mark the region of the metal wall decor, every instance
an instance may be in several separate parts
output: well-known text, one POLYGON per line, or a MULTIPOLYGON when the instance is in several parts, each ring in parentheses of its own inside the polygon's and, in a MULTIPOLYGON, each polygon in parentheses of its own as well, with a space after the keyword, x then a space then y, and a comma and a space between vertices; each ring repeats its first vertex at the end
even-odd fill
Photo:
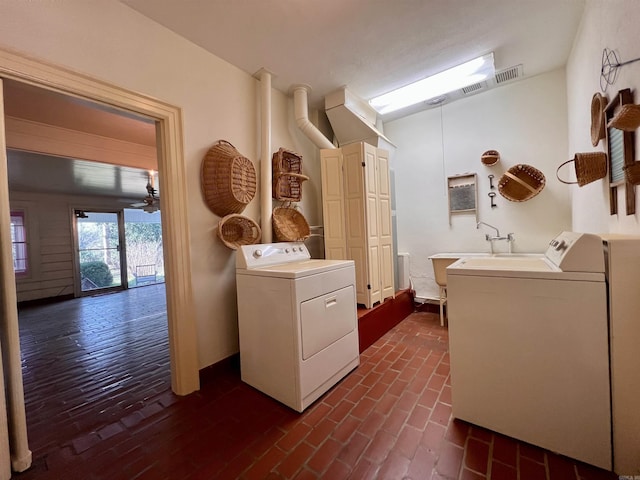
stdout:
POLYGON ((447 181, 449 201, 449 222, 451 225, 451 218, 452 214, 458 214, 462 213, 475 214, 477 223, 477 177, 475 173, 469 173, 467 174, 457 175, 448 177, 447 181))
POLYGON ((604 47, 602 55, 602 61, 600 79, 600 87, 602 92, 605 92, 608 86, 612 85, 616 82, 619 68, 623 66, 640 60, 640 58, 636 58, 625 62, 620 62, 618 57, 615 51, 604 47))

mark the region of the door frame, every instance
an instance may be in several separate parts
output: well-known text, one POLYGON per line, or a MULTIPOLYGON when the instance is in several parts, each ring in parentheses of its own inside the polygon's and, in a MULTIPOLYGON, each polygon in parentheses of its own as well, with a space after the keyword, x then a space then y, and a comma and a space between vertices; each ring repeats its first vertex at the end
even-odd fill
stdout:
MULTIPOLYGON (((0 76, 46 89, 131 111, 156 120, 159 180, 163 195, 163 216, 162 229, 166 277, 167 307, 172 390, 179 395, 185 395, 200 389, 196 325, 193 299, 189 227, 187 201, 186 168, 183 147, 183 121, 181 108, 74 71, 0 47, 0 76)), ((14 318, 7 318, 4 325, 0 325, 3 331, 17 332, 17 312, 14 318)), ((7 367, 14 375, 22 375, 19 354, 7 367)), ((0 194, 8 196, 8 178, 0 178, 0 194)), ((15 299, 15 282, 1 286, 15 299)), ((11 340, 13 350, 19 352, 19 337, 14 334, 11 340)), ((2 249, 11 248, 3 245, 2 249)))

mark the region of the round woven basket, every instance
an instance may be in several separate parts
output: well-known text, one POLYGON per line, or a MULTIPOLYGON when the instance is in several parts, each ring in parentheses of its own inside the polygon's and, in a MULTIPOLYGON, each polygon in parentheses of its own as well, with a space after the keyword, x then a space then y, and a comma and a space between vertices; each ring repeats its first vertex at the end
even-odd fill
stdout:
POLYGON ((276 207, 273 211, 272 219, 273 229, 275 236, 278 241, 287 241, 291 242, 298 241, 303 241, 310 236, 310 228, 308 223, 304 216, 297 209, 290 207, 276 207))
POLYGON ((516 202, 522 202, 530 199, 539 194, 547 183, 544 174, 539 170, 527 164, 517 164, 506 171, 499 181, 498 186, 499 193, 508 200, 516 202))
POLYGON ((573 159, 564 162, 557 168, 556 175, 559 181, 566 184, 577 184, 581 187, 592 182, 605 177, 607 173, 607 155, 603 152, 588 152, 586 153, 576 153, 573 159), (577 182, 572 182, 566 181, 559 177, 559 172, 562 167, 570 162, 574 162, 577 182))
POLYGON ((611 120, 608 125, 610 127, 625 131, 633 131, 640 127, 640 105, 632 104, 626 104, 621 106, 618 111, 611 120))
POLYGON ((206 203, 212 212, 221 217, 234 213, 241 213, 256 194, 256 171, 252 162, 238 152, 232 144, 221 139, 214 146, 209 149, 202 162, 201 175, 202 188, 206 203))
POLYGON ((249 245, 258 243, 261 237, 261 229, 255 221, 247 217, 237 214, 230 214, 221 219, 217 227, 217 235, 226 246, 236 251, 242 245, 249 245))
POLYGON ((605 137, 605 127, 604 110, 607 104, 608 100, 606 96, 602 96, 599 92, 593 95, 591 105, 591 139, 593 146, 597 146, 600 140, 605 137))
POLYGON ((485 152, 484 152, 481 157, 481 162, 486 166, 492 166, 498 163, 500 159, 500 155, 498 151, 494 150, 489 150, 485 152))

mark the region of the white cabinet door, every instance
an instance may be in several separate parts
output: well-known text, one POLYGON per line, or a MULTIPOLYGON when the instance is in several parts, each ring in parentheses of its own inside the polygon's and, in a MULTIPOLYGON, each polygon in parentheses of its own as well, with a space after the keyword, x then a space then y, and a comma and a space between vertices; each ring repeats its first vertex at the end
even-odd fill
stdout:
POLYGON ((343 184, 343 157, 341 149, 322 149, 321 155, 322 190, 323 200, 323 212, 325 253, 326 259, 348 259, 346 245, 343 184))
POLYGON ((379 229, 380 267, 381 297, 384 299, 395 295, 393 264, 393 242, 391 212, 391 200, 389 170, 389 156, 387 150, 377 149, 377 153, 378 189, 377 195, 378 203, 379 229))
POLYGON ((323 209, 325 240, 325 254, 328 259, 351 259, 355 261, 356 279, 356 297, 358 303, 370 308, 376 303, 394 295, 393 253, 388 152, 366 143, 353 143, 339 149, 321 150, 323 209))

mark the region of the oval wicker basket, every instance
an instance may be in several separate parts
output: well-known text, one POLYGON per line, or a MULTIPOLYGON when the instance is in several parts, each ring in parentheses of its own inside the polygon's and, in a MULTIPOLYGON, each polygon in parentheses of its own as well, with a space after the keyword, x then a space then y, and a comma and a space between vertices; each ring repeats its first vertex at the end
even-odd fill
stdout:
POLYGON ((256 194, 256 171, 252 161, 241 155, 232 144, 224 140, 220 140, 210 148, 203 160, 201 170, 201 177, 202 189, 206 203, 212 212, 221 217, 234 213, 241 213, 256 194))
POLYGON ((226 246, 236 251, 242 245, 251 245, 259 242, 261 237, 261 229, 255 221, 247 217, 237 214, 230 214, 221 219, 217 227, 217 235, 226 246))
POLYGON ((619 110, 610 121, 608 125, 610 127, 625 131, 633 131, 640 127, 640 105, 632 104, 626 104, 621 106, 619 110))
POLYGON ((604 111, 608 101, 607 97, 603 96, 599 93, 593 94, 591 105, 591 127, 590 134, 593 147, 597 145, 601 139, 605 138, 605 124, 604 111))
POLYGON ((577 184, 581 187, 592 182, 605 177, 607 173, 607 154, 604 152, 588 152, 586 153, 576 153, 573 159, 564 162, 557 168, 556 175, 559 181, 566 184, 577 184), (577 182, 571 182, 560 179, 559 172, 562 167, 570 162, 574 162, 577 182))
POLYGON ((526 164, 517 164, 506 171, 499 181, 498 186, 499 193, 508 200, 516 202, 520 202, 528 200, 540 193, 546 184, 546 180, 544 174, 536 168, 526 164))
POLYGON ((498 163, 500 159, 500 155, 498 151, 494 150, 489 150, 485 152, 484 152, 481 157, 481 162, 486 166, 492 166, 498 163))
POLYGON ((310 228, 308 223, 303 214, 294 208, 290 207, 276 207, 273 211, 272 219, 273 229, 275 236, 278 241, 287 241, 291 242, 298 241, 303 241, 310 236, 310 228))

